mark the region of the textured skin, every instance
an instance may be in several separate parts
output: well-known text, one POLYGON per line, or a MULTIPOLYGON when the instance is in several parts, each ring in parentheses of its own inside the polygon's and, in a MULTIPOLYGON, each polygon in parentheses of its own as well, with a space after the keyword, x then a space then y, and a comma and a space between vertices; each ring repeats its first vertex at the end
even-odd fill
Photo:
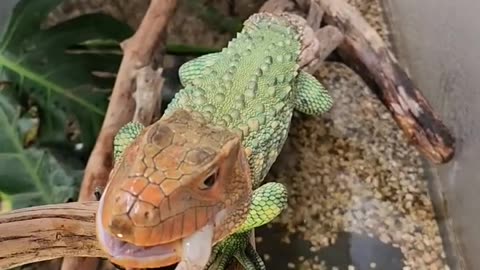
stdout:
MULTIPOLYGON (((217 163, 218 167, 228 161, 239 168, 231 182, 223 181, 225 186, 215 200, 216 205, 208 205, 216 213, 221 209, 229 211, 226 223, 216 229, 213 253, 206 269, 224 269, 234 256, 247 269, 265 269, 264 265, 259 256, 249 244, 248 235, 251 230, 270 221, 278 215, 286 205, 286 189, 279 183, 269 183, 261 186, 263 180, 279 153, 287 137, 291 119, 294 110, 315 116, 330 109, 332 101, 327 92, 313 76, 298 70, 298 59, 301 52, 303 28, 290 15, 274 16, 262 13, 251 16, 245 23, 244 29, 221 52, 202 56, 184 64, 179 71, 181 83, 184 87, 169 105, 160 121, 149 127, 147 132, 139 132, 138 126, 132 123, 117 135, 116 141, 116 169, 124 172, 110 177, 114 187, 107 189, 104 196, 109 196, 110 204, 104 208, 119 214, 106 214, 103 225, 111 232, 116 229, 111 224, 124 224, 118 232, 123 236, 138 232, 136 236, 128 238, 131 242, 141 246, 182 238, 208 222, 208 218, 198 220, 194 217, 197 213, 201 196, 192 202, 189 196, 168 197, 151 192, 137 195, 136 203, 141 202, 140 195, 145 194, 144 200, 155 206, 162 206, 164 200, 177 207, 175 213, 183 216, 183 224, 192 229, 169 233, 165 236, 155 236, 163 233, 165 219, 153 213, 142 221, 140 217, 145 215, 149 206, 138 206, 126 215, 122 212, 128 207, 114 203, 116 197, 125 200, 132 194, 128 189, 136 185, 132 180, 124 181, 126 174, 138 174, 148 178, 148 168, 131 166, 142 157, 149 157, 152 162, 148 165, 152 174, 160 168, 180 168, 173 160, 184 161, 186 151, 199 147, 195 132, 208 133, 207 129, 220 129, 222 134, 236 135, 242 150, 237 154, 238 147, 226 146, 227 139, 215 138, 202 146, 214 148, 217 157, 222 152, 227 157, 217 163), (165 118, 172 125, 191 119, 190 129, 175 133, 174 140, 177 136, 186 139, 183 150, 163 153, 157 149, 150 151, 152 142, 145 142, 148 132, 154 132, 165 118), (145 232, 145 225, 152 223, 150 219, 155 219, 155 229, 145 232), (194 125, 197 117, 205 124, 203 129, 194 125), (245 186, 247 182, 254 191, 252 197, 245 186), (124 221, 112 222, 116 216, 123 217, 124 221), (248 169, 241 167, 242 160, 248 164, 248 169), (228 197, 238 198, 236 203, 228 197)), ((183 180, 178 178, 179 182, 167 192, 179 194, 191 191, 191 186, 182 184, 183 180)), ((192 182, 198 185, 207 174, 204 167, 198 166, 195 171, 198 175, 192 182)), ((149 177, 150 182, 162 182, 165 178, 149 177)), ((172 169, 172 173, 180 173, 182 169, 172 169)))
POLYGON ((267 183, 254 191, 254 198, 251 203, 247 218, 242 225, 236 232, 237 233, 245 232, 257 227, 259 227, 267 223, 272 220, 283 210, 283 206, 287 204, 287 194, 286 190, 283 185, 276 183, 267 183))
POLYGON ((115 164, 120 159, 121 159, 126 149, 140 133, 144 127, 141 123, 133 122, 128 124, 121 128, 117 134, 114 139, 114 156, 115 164))

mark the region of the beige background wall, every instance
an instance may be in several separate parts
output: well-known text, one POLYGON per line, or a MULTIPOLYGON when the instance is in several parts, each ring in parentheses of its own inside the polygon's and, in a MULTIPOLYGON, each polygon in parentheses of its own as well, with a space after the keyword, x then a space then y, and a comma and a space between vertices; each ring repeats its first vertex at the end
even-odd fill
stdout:
POLYGON ((480 88, 480 0, 386 0, 387 14, 391 16, 393 35, 400 56, 406 65, 417 84, 453 131, 458 140, 456 158, 447 165, 439 166, 437 171, 453 225, 464 253, 468 268, 474 270, 479 269, 480 259, 478 252, 480 248, 480 88))

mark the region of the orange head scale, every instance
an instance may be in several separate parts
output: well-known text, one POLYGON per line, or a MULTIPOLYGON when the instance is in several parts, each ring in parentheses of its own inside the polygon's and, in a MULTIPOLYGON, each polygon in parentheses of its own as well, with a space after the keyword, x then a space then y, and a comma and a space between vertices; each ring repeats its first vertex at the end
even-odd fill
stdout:
POLYGON ((250 171, 239 135, 225 128, 210 125, 197 113, 193 113, 183 110, 177 110, 149 126, 139 130, 122 151, 122 155, 118 159, 109 177, 109 182, 100 201, 97 217, 97 236, 104 251, 108 254, 111 261, 124 267, 144 268, 160 267, 176 263, 180 260, 186 239, 198 238, 202 233, 206 239, 201 243, 196 243, 198 249, 211 249, 211 245, 223 239, 239 227, 246 218, 252 193, 250 171))

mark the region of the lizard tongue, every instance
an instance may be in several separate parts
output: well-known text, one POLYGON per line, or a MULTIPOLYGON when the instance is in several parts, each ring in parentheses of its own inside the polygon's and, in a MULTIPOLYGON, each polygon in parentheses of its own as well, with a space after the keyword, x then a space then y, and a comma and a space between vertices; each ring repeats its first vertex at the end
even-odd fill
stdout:
POLYGON ((182 242, 182 253, 181 260, 175 269, 176 270, 200 270, 204 269, 209 259, 211 254, 213 238, 214 234, 214 228, 220 224, 224 220, 226 216, 226 212, 227 211, 223 210, 217 213, 213 222, 209 223, 199 230, 190 236, 183 239, 182 242))
POLYGON ((214 227, 212 224, 208 224, 190 236, 182 240, 182 252, 183 254, 181 262, 177 265, 176 270, 202 270, 208 262, 211 253, 213 236, 214 227))

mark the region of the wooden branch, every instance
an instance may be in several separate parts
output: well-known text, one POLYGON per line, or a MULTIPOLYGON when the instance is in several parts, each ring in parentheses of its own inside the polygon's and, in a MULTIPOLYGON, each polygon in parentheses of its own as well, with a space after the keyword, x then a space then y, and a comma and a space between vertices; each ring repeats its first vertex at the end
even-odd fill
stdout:
POLYGON ((327 57, 343 42, 344 37, 339 29, 330 25, 328 25, 315 31, 314 34, 315 38, 318 42, 318 46, 316 49, 311 61, 306 65, 301 68, 312 74, 317 71, 324 62, 327 57))
MULTIPOLYGON (((87 164, 79 196, 79 201, 87 201, 92 200, 95 188, 105 186, 112 166, 112 143, 115 135, 121 127, 131 120, 134 112, 135 105, 132 96, 135 89, 135 78, 139 73, 142 68, 149 67, 152 71, 156 69, 154 61, 154 57, 164 38, 167 24, 176 9, 177 0, 152 0, 143 20, 135 34, 129 39, 122 43, 122 47, 124 54, 113 90, 107 113, 95 146, 87 164)), ((90 258, 65 258, 62 266, 62 270, 92 270, 97 268, 99 260, 90 258)))
POLYGON ((338 51, 343 60, 365 80, 373 89, 377 90, 379 96, 409 140, 433 163, 445 163, 453 158, 455 150, 455 141, 450 132, 435 113, 426 99, 412 81, 406 72, 402 69, 397 60, 379 35, 367 22, 356 9, 344 0, 311 0, 316 2, 324 12, 324 18, 327 23, 335 26, 341 30, 345 36, 344 42, 339 46, 338 51))
POLYGON ((76 202, 70 203, 33 207, 13 211, 0 215, 0 269, 7 269, 35 262, 68 256, 101 257, 106 257, 106 255, 98 246, 95 231, 95 213, 99 202, 76 202))
POLYGON ((133 118, 134 121, 139 122, 146 126, 151 124, 154 120, 155 116, 160 116, 159 112, 162 98, 161 93, 164 82, 162 75, 163 68, 158 68, 157 70, 153 70, 151 66, 146 66, 140 70, 137 79, 137 88, 134 94, 135 104, 135 110, 133 118))

